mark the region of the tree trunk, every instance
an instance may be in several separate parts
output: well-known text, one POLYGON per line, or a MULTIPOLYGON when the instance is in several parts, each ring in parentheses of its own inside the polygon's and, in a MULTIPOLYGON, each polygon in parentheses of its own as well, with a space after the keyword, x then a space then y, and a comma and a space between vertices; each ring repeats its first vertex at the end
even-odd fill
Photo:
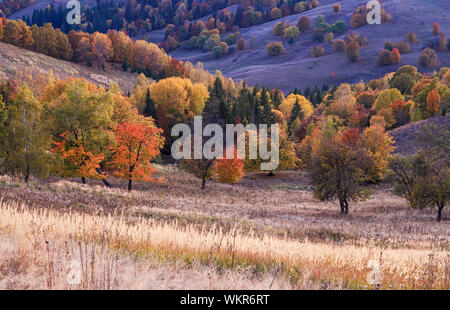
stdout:
POLYGON ((444 207, 445 206, 438 206, 438 210, 437 221, 440 222, 441 220, 442 215, 442 211, 444 207))
MULTIPOLYGON (((106 178, 102 178, 102 181, 107 187, 111 188, 113 187, 112 184, 107 181, 106 178)), ((103 176, 105 174, 99 169, 101 168, 96 168, 96 170, 98 174, 103 176)))
POLYGON ((26 167, 25 178, 25 182, 28 183, 29 181, 30 171, 30 167, 28 153, 27 151, 26 160, 26 167))
POLYGON ((128 191, 131 191, 132 189, 132 181, 130 178, 128 181, 128 191))
POLYGON ((86 184, 86 179, 87 178, 83 177, 80 179, 82 180, 82 184, 86 184))
POLYGON ((345 214, 346 216, 348 213, 348 203, 346 199, 344 200, 345 214))
POLYGON ((345 211, 344 202, 342 199, 339 199, 341 214, 343 215, 345 211))
POLYGON ((201 187, 203 191, 205 189, 206 183, 206 178, 202 178, 202 187, 201 187))
POLYGON ((108 188, 112 188, 113 187, 111 183, 110 183, 104 178, 103 177, 102 181, 108 188))

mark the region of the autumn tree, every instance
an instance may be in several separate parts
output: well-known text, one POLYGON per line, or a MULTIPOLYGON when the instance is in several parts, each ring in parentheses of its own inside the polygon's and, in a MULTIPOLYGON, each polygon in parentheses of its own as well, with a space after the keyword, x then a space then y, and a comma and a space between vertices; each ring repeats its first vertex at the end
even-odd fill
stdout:
POLYGON ((45 106, 45 111, 46 125, 56 141, 60 143, 61 134, 65 133, 64 138, 67 142, 67 146, 73 146, 80 147, 82 144, 84 152, 90 152, 96 156, 100 154, 107 154, 109 146, 113 140, 113 136, 110 132, 113 127, 112 119, 114 114, 115 105, 113 99, 115 94, 92 84, 83 79, 70 79, 52 82, 42 94, 42 99, 45 106))
POLYGON ((116 146, 111 147, 112 158, 109 164, 115 175, 128 180, 128 191, 132 190, 132 180, 153 181, 159 181, 151 178, 155 170, 152 166, 151 161, 154 157, 158 155, 162 146, 162 140, 160 136, 162 131, 156 127, 150 128, 140 124, 133 124, 125 123, 118 126, 115 133, 115 138, 116 146))
POLYGON ((297 23, 297 25, 296 25, 300 32, 304 32, 311 29, 311 23, 308 17, 306 16, 302 16, 297 23))
POLYGON ((360 48, 359 44, 355 41, 351 41, 347 46, 346 51, 347 58, 352 62, 357 62, 360 56, 359 48, 360 48))
POLYGON ((97 155, 85 150, 82 144, 78 141, 69 140, 65 137, 67 132, 60 134, 60 141, 52 141, 53 147, 51 151, 56 155, 59 162, 57 165, 56 170, 58 174, 64 177, 74 177, 81 178, 83 184, 86 184, 86 178, 102 179, 106 176, 103 174, 99 174, 100 164, 104 159, 104 154, 99 154, 97 155))
POLYGON ((155 103, 156 113, 158 120, 166 120, 167 124, 159 124, 167 135, 170 133, 170 128, 177 123, 189 123, 195 115, 200 115, 204 109, 205 103, 208 98, 208 92, 204 85, 197 83, 192 83, 189 79, 177 77, 166 78, 155 83, 150 86, 151 97, 155 103))
POLYGON ((43 109, 42 105, 33 95, 30 89, 26 86, 22 86, 19 90, 17 96, 7 107, 7 117, 4 126, 8 129, 2 139, 3 143, 0 147, 0 154, 3 153, 4 157, 1 163, 3 169, 2 170, 9 173, 22 175, 27 183, 31 175, 41 176, 45 176, 48 171, 49 158, 47 152, 49 145, 49 137, 43 125, 42 113, 43 109))
POLYGON ((435 116, 439 110, 441 98, 438 90, 436 89, 434 89, 428 93, 427 100, 427 109, 432 116, 435 116))
POLYGON ((396 48, 395 47, 391 53, 390 52, 390 57, 393 64, 398 64, 400 62, 401 58, 401 56, 399 50, 396 48))
POLYGON ((450 138, 450 131, 443 123, 424 125, 418 132, 416 137, 416 141, 419 146, 419 150, 416 154, 405 157, 398 155, 392 158, 389 165, 393 175, 394 189, 394 193, 405 198, 412 207, 422 209, 426 207, 437 206, 437 221, 442 220, 442 211, 449 201, 450 187, 450 150, 447 142, 450 138))
POLYGON ((235 147, 234 151, 234 155, 231 159, 226 157, 226 151, 224 154, 223 159, 218 159, 215 163, 214 171, 216 178, 216 180, 222 183, 233 184, 241 181, 244 175, 244 164, 243 160, 237 158, 237 150, 235 147))
POLYGON ((323 137, 311 158, 311 162, 309 168, 312 183, 315 189, 315 196, 321 200, 330 200, 339 199, 341 214, 348 214, 348 201, 356 201, 367 197, 367 193, 362 186, 366 179, 365 173, 368 162, 367 154, 363 148, 359 146, 356 139, 348 139, 345 131, 330 138, 323 137))

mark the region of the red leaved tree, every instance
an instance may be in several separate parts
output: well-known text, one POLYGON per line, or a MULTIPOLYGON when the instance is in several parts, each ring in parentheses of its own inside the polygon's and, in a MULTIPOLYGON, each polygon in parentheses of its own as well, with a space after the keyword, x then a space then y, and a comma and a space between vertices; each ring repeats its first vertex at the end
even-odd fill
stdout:
POLYGON ((216 160, 215 169, 215 173, 217 181, 224 183, 231 184, 236 183, 242 180, 244 173, 244 164, 243 160, 237 158, 237 150, 235 147, 233 158, 226 158, 226 151, 224 154, 224 158, 216 160))
POLYGON ((115 138, 117 145, 110 148, 112 152, 112 159, 109 165, 113 170, 115 175, 121 178, 128 179, 128 190, 132 191, 132 180, 153 181, 162 181, 153 179, 152 176, 155 170, 150 161, 159 154, 163 141, 161 137, 162 130, 156 127, 150 128, 140 124, 135 124, 125 123, 117 126, 115 138))
POLYGON ((101 163, 104 159, 104 154, 99 154, 97 155, 85 150, 82 144, 78 141, 71 141, 66 138, 67 131, 59 136, 63 139, 59 142, 52 141, 53 146, 55 147, 50 150, 59 157, 61 161, 61 165, 59 165, 58 170, 59 174, 66 177, 81 177, 83 184, 86 184, 86 178, 102 179, 106 175, 97 173, 101 163))
POLYGON ((436 114, 439 110, 441 98, 439 93, 437 89, 433 89, 435 90, 430 91, 427 97, 427 109, 431 114, 433 116, 437 115, 436 114))

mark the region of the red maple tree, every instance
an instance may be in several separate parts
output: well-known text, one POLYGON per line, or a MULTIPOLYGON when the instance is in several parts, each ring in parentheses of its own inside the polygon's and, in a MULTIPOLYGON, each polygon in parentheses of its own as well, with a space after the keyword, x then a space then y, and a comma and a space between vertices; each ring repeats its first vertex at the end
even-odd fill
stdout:
POLYGON ((154 179, 152 176, 155 170, 151 163, 152 159, 159 154, 163 141, 160 135, 162 130, 156 127, 150 128, 140 124, 135 124, 125 123, 118 125, 115 134, 116 145, 110 148, 113 154, 111 162, 109 164, 112 169, 114 174, 118 177, 128 179, 128 190, 132 191, 132 180, 153 181, 162 181, 154 179))

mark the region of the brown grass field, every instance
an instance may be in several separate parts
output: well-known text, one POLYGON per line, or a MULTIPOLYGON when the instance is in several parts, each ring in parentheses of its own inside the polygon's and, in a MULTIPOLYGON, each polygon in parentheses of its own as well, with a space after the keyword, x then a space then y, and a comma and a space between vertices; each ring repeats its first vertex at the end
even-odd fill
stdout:
POLYGON ((444 210, 444 220, 440 223, 435 222, 435 210, 415 210, 408 207, 405 201, 389 193, 389 189, 379 185, 372 186, 373 197, 367 201, 351 204, 349 216, 340 216, 337 203, 325 203, 314 200, 306 178, 301 172, 279 172, 273 178, 261 174, 248 174, 241 184, 227 185, 209 182, 204 193, 200 188, 200 181, 172 166, 157 166, 158 173, 166 178, 163 184, 136 183, 136 190, 130 193, 125 190, 125 181, 111 179, 116 188, 107 189, 97 181, 89 180, 88 185, 83 185, 77 180, 35 180, 27 185, 16 179, 4 176, 0 178, 0 288, 15 289, 381 289, 450 289, 450 230, 448 210, 444 210), (82 279, 76 285, 68 283, 67 278, 73 259, 80 263, 82 279), (367 277, 371 270, 372 259, 379 263, 382 282, 378 285, 369 285, 367 277))

